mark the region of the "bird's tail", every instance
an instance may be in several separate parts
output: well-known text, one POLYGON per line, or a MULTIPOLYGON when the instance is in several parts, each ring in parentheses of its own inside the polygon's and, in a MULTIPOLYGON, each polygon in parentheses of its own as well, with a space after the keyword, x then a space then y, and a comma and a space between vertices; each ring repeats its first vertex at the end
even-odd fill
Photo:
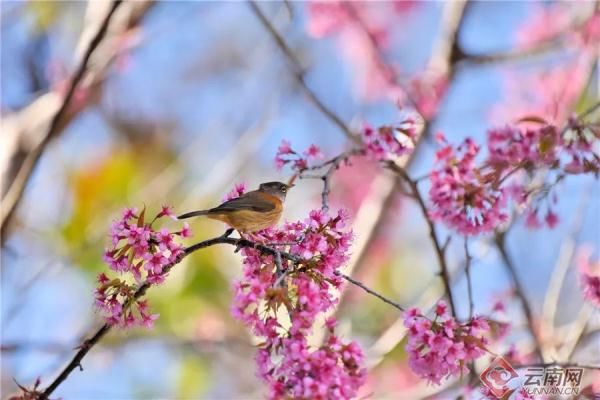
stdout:
POLYGON ((211 210, 201 210, 197 211, 194 211, 183 214, 177 217, 179 219, 185 219, 197 216, 208 215, 210 211, 211 210))

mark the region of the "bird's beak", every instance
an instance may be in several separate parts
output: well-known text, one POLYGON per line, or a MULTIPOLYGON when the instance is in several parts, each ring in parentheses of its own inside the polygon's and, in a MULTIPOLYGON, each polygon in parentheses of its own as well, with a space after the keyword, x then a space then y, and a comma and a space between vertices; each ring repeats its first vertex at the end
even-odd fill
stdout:
POLYGON ((288 180, 287 187, 289 188, 294 187, 294 183, 297 177, 297 175, 295 174, 288 180))

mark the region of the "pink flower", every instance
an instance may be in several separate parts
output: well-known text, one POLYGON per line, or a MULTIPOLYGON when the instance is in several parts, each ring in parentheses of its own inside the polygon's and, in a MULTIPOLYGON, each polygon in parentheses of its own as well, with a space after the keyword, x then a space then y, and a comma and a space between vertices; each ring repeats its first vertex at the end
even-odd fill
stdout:
POLYGON ((97 278, 97 280, 100 285, 104 285, 111 281, 110 280, 104 273, 100 273, 97 278))
MULTIPOLYGON (((160 217, 173 215, 171 208, 167 206, 163 206, 155 219, 151 223, 144 222, 143 217, 145 210, 139 213, 133 208, 124 209, 121 219, 113 222, 110 229, 111 247, 105 250, 102 258, 109 268, 122 274, 129 274, 138 284, 142 282, 145 274, 145 283, 155 285, 164 282, 166 274, 165 268, 175 264, 184 251, 183 245, 175 242, 176 236, 188 237, 190 233, 189 228, 185 223, 182 230, 172 234, 165 228, 155 230, 152 226, 160 217)), ((124 327, 130 327, 137 324, 151 328, 158 315, 149 312, 147 304, 145 300, 132 301, 137 288, 124 280, 118 279, 111 279, 103 273, 98 276, 98 287, 94 290, 95 304, 109 324, 124 327)))
POLYGON ((531 229, 537 229, 541 227, 541 223, 539 221, 537 214, 537 210, 533 209, 535 210, 530 210, 526 215, 525 223, 526 227, 530 228, 531 229))
POLYGON ((411 152, 413 148, 413 141, 415 137, 415 129, 413 119, 409 118, 405 118, 402 122, 394 126, 385 125, 375 129, 371 128, 369 125, 365 125, 362 132, 362 138, 364 149, 367 155, 373 159, 379 161, 390 160, 394 158, 411 152))
POLYGON ((158 252, 153 254, 151 253, 146 253, 144 257, 146 262, 144 268, 149 271, 151 271, 155 274, 160 274, 163 268, 168 262, 167 258, 161 253, 158 252))
POLYGON ((164 216, 167 216, 173 219, 176 219, 176 217, 172 210, 172 207, 164 205, 163 205, 160 212, 158 213, 156 218, 160 218, 164 216))
POLYGON ((545 221, 547 225, 550 229, 552 229, 559 223, 559 219, 557 215, 553 212, 550 210, 549 209, 546 215, 545 220, 545 221))
POLYGON ((309 159, 316 159, 324 157, 321 151, 320 148, 313 144, 311 144, 308 149, 307 149, 302 153, 309 159))
POLYGON ((438 302, 435 308, 435 314, 440 317, 443 317, 447 315, 448 309, 447 303, 444 301, 442 300, 438 302))
MULTIPOLYGON (((278 278, 273 256, 266 256, 255 249, 247 248, 242 250, 244 268, 242 278, 234 284, 234 299, 231 313, 264 341, 256 356, 258 374, 269 385, 269 398, 335 398, 346 399, 354 397, 366 379, 362 353, 357 343, 343 343, 334 333, 336 322, 332 317, 325 322, 330 336, 322 346, 315 348, 308 345, 307 340, 319 315, 331 309, 337 301, 329 287, 339 288, 342 282, 336 272, 347 259, 351 234, 341 230, 347 213, 341 212, 332 217, 319 210, 313 210, 305 221, 287 223, 280 229, 271 229, 261 232, 261 236, 266 242, 295 243, 288 246, 287 252, 310 263, 310 273, 300 271, 289 275, 276 286, 278 278), (276 313, 277 307, 286 307, 291 319, 291 326, 286 331, 279 324, 276 313), (258 312, 256 304, 265 304, 264 312, 258 312), (293 298, 287 297, 294 292, 293 298)), ((297 268, 291 265, 286 268, 297 268)))
POLYGON ((406 347, 409 357, 409 365, 414 373, 434 384, 439 385, 443 380, 453 376, 459 376, 467 371, 466 365, 478 358, 485 353, 484 345, 487 341, 486 335, 489 335, 490 327, 486 320, 480 318, 475 318, 463 324, 459 324, 455 319, 448 315, 446 302, 439 302, 435 309, 436 318, 432 321, 423 316, 419 310, 413 308, 404 313, 404 324, 408 329, 408 342, 406 347))
POLYGON ((173 242, 173 237, 171 233, 166 228, 162 228, 155 236, 155 240, 156 240, 159 246, 160 251, 168 250, 173 242))
POLYGON ((275 159, 275 166, 277 170, 281 170, 288 162, 288 161, 284 159, 279 156, 276 156, 275 159))
POLYGON ((184 223, 182 230, 178 233, 184 238, 187 238, 192 236, 192 232, 190 228, 188 223, 184 223))
POLYGON ((278 148, 277 154, 280 155, 295 154, 291 147, 291 143, 290 142, 286 140, 282 140, 278 148))
POLYGON ((546 125, 540 128, 530 128, 525 130, 512 126, 507 126, 500 128, 492 129, 488 131, 488 143, 489 159, 491 163, 501 168, 513 168, 521 165, 528 168, 545 166, 548 167, 557 162, 559 147, 559 133, 555 126, 550 125, 546 125))
POLYGON ((578 251, 577 260, 576 260, 579 272, 579 278, 581 283, 584 299, 586 300, 596 307, 600 309, 600 261, 591 262, 591 249, 584 247, 578 251))
POLYGON ((475 161, 480 149, 471 139, 466 139, 462 144, 455 148, 448 145, 439 150, 436 156, 437 160, 437 167, 431 172, 430 177, 431 186, 429 192, 429 197, 432 204, 429 216, 436 221, 442 221, 451 228, 464 235, 472 235, 489 232, 493 230, 509 218, 505 209, 506 200, 503 190, 492 181, 486 178, 485 173, 477 168, 475 161))
POLYGON ((246 189, 245 183, 241 182, 243 183, 238 183, 234 185, 234 187, 231 191, 227 193, 223 200, 224 201, 228 201, 239 197, 243 194, 245 193, 246 189))
POLYGON ((122 219, 126 221, 133 218, 137 218, 137 208, 127 208, 123 211, 122 215, 122 219))
POLYGON ((320 150, 314 144, 304 152, 305 156, 304 158, 297 152, 292 149, 290 142, 283 140, 279 147, 275 157, 275 166, 279 169, 288 164, 291 164, 293 170, 297 172, 301 172, 308 168, 308 159, 321 155, 320 150))

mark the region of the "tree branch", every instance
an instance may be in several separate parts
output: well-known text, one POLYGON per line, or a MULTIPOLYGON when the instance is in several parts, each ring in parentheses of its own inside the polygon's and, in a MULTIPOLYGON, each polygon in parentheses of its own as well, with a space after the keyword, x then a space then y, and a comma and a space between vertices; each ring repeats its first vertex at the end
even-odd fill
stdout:
MULTIPOLYGON (((229 238, 234 229, 228 229, 223 235, 197 243, 186 248, 183 255, 173 263, 164 267, 163 273, 168 273, 173 267, 179 263, 186 257, 198 250, 219 244, 226 244, 234 246, 237 248, 253 248, 264 254, 274 256, 278 269, 282 269, 282 259, 288 260, 296 264, 300 264, 306 261, 301 258, 291 253, 281 251, 271 247, 245 239, 229 238)), ((81 368, 81 362, 90 350, 112 329, 111 325, 105 323, 88 339, 84 340, 75 355, 67 365, 45 390, 38 395, 38 400, 46 400, 68 377, 74 369, 81 368)), ((402 311, 405 309, 402 306, 369 288, 360 282, 338 271, 336 275, 357 286, 388 304, 402 311)), ((145 294, 152 284, 146 281, 139 286, 130 302, 134 302, 145 294)), ((285 268, 275 285, 279 284, 279 280, 283 278, 289 268, 285 268)))
POLYGON ((451 289, 449 271, 445 256, 445 246, 443 246, 439 240, 436 227, 429 215, 425 201, 421 194, 416 181, 412 180, 405 169, 393 162, 388 162, 387 167, 398 174, 408 185, 415 199, 428 226, 430 237, 434 247, 440 268, 440 273, 449 302, 451 312, 454 317, 457 317, 455 303, 451 289))
POLYGON ((469 251, 467 235, 464 238, 465 268, 468 292, 469 310, 469 320, 473 318, 474 308, 473 291, 472 286, 471 269, 472 257, 469 251))
POLYGON ((368 293, 378 298, 384 302, 396 308, 402 312, 406 309, 398 303, 391 300, 387 298, 375 291, 366 286, 362 283, 349 276, 337 271, 335 274, 343 278, 347 281, 362 289, 368 293))
POLYGON ((1 236, 5 235, 6 229, 23 194, 27 182, 48 143, 58 134, 60 125, 78 86, 85 74, 87 67, 92 55, 106 34, 111 20, 115 12, 122 2, 122 0, 114 0, 96 35, 92 38, 80 64, 71 80, 69 87, 62 103, 50 123, 49 128, 39 144, 29 153, 25 157, 8 189, 6 194, 2 199, 3 205, 1 215, 1 236))
POLYGON ((311 88, 307 84, 305 76, 305 71, 300 61, 289 46, 285 40, 253 0, 249 0, 248 3, 252 11, 275 41, 277 45, 286 57, 292 69, 292 71, 297 82, 311 102, 352 141, 357 142, 359 137, 347 126, 339 116, 323 103, 311 88))
POLYGON ((319 179, 323 181, 323 189, 321 194, 322 204, 322 210, 326 212, 329 210, 329 198, 331 182, 334 172, 338 170, 341 164, 346 161, 352 156, 362 154, 364 150, 358 149, 353 149, 348 151, 344 152, 333 158, 318 165, 311 166, 298 174, 299 179, 319 179), (329 166, 325 173, 320 175, 311 175, 304 173, 307 171, 312 171, 321 169, 327 166, 329 166))
POLYGON ((514 287, 515 293, 520 300, 530 333, 534 341, 534 351, 539 359, 543 361, 543 355, 541 349, 542 347, 536 331, 531 308, 529 303, 525 295, 525 290, 520 281, 517 274, 516 268, 506 249, 505 240, 505 233, 498 233, 495 238, 495 243, 507 271, 508 271, 514 287))

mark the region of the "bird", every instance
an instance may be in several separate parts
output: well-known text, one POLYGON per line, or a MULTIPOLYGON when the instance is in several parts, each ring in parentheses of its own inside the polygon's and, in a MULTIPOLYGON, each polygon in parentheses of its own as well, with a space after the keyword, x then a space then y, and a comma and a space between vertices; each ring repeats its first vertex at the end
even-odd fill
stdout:
POLYGON ((224 222, 239 232, 242 236, 246 233, 253 233, 273 226, 277 224, 283 212, 283 206, 288 190, 294 186, 291 182, 288 184, 274 181, 260 184, 258 189, 244 194, 237 198, 232 199, 225 202, 216 207, 209 209, 189 212, 178 216, 178 219, 185 219, 197 216, 205 216, 211 219, 218 220, 224 222))

